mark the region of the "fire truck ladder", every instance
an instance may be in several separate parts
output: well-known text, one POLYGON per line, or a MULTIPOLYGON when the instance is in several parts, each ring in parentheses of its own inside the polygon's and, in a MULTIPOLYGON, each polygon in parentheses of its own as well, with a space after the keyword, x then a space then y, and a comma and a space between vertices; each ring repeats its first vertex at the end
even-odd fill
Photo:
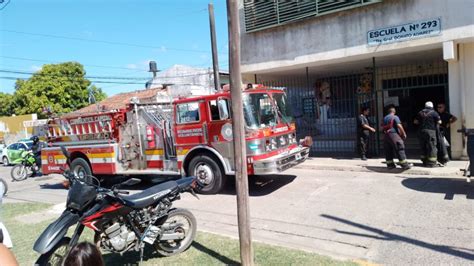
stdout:
POLYGON ((165 158, 167 159, 176 158, 176 150, 174 144, 174 140, 172 126, 172 119, 171 115, 173 106, 170 104, 155 104, 145 104, 140 107, 141 110, 143 110, 144 117, 147 122, 155 125, 162 130, 163 134, 164 149, 165 153, 165 158))

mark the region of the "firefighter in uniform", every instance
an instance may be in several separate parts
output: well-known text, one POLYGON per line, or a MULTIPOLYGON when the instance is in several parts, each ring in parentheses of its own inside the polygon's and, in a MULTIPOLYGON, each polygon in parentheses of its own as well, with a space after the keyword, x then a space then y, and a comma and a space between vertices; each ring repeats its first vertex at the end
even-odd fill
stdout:
POLYGON ((440 116, 434 109, 432 102, 429 101, 425 103, 425 108, 418 113, 413 123, 419 125, 419 139, 422 153, 421 158, 424 166, 429 167, 433 167, 437 165, 438 150, 437 146, 438 142, 438 138, 437 129, 441 122, 440 116))
POLYGON ((357 119, 358 128, 357 132, 358 136, 357 135, 359 150, 359 156, 360 154, 362 160, 367 160, 367 155, 369 142, 370 132, 374 133, 377 131, 372 127, 371 127, 367 118, 370 113, 370 108, 366 107, 363 107, 359 116, 357 119))
POLYGON ((388 109, 388 113, 383 120, 382 127, 384 134, 384 151, 385 151, 387 167, 390 169, 396 168, 394 160, 394 155, 398 156, 399 163, 403 169, 410 169, 411 165, 407 161, 405 150, 404 140, 407 136, 405 131, 398 116, 396 116, 396 111, 395 107, 391 107, 388 109))

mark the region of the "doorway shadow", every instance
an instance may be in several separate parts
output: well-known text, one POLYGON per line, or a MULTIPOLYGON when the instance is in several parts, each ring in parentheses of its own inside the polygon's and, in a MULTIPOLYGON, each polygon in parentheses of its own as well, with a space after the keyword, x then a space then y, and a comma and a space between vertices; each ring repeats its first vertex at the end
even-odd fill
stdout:
MULTIPOLYGON (((293 182, 296 177, 295 175, 270 175, 266 176, 248 176, 249 190, 249 196, 256 197, 268 195, 293 182)), ((220 194, 236 195, 236 187, 235 180, 233 176, 229 176, 228 183, 225 189, 220 194)))
POLYGON ((467 183, 465 179, 461 178, 433 178, 419 177, 417 178, 409 178, 405 179, 401 182, 403 186, 410 189, 421 192, 431 193, 444 194, 444 199, 448 200, 452 200, 455 195, 462 195, 469 199, 474 199, 474 184, 467 183))
POLYGON ((343 224, 352 226, 360 230, 361 229, 368 233, 360 233, 348 231, 333 229, 334 232, 341 234, 360 237, 375 239, 385 241, 398 242, 402 242, 438 252, 458 257, 469 260, 474 260, 474 250, 469 249, 450 246, 433 244, 423 241, 405 236, 388 232, 381 229, 369 226, 342 218, 326 214, 322 214, 321 217, 338 222, 343 224))

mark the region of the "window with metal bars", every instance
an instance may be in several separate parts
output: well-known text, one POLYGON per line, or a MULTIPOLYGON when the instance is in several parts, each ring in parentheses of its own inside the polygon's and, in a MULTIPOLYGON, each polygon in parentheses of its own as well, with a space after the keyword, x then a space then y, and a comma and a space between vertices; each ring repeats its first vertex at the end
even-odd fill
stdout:
POLYGON ((361 0, 345 1, 323 0, 244 0, 244 14, 246 31, 251 32, 285 24, 291 22, 301 20, 309 17, 313 17, 357 7, 380 2, 384 0, 361 0))

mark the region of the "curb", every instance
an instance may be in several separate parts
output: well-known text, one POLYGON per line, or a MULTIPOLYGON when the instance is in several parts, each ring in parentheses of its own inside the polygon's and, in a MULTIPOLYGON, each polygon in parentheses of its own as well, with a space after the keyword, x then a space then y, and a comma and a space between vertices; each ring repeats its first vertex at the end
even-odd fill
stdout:
POLYGON ((305 164, 304 163, 298 165, 293 168, 298 169, 319 170, 336 171, 362 172, 376 172, 381 173, 396 174, 401 173, 411 175, 436 176, 449 177, 461 177, 463 173, 459 170, 451 169, 453 170, 436 171, 435 169, 444 169, 446 168, 423 169, 414 169, 404 170, 400 168, 392 169, 387 169, 386 167, 369 165, 363 166, 343 166, 339 165, 305 164))

